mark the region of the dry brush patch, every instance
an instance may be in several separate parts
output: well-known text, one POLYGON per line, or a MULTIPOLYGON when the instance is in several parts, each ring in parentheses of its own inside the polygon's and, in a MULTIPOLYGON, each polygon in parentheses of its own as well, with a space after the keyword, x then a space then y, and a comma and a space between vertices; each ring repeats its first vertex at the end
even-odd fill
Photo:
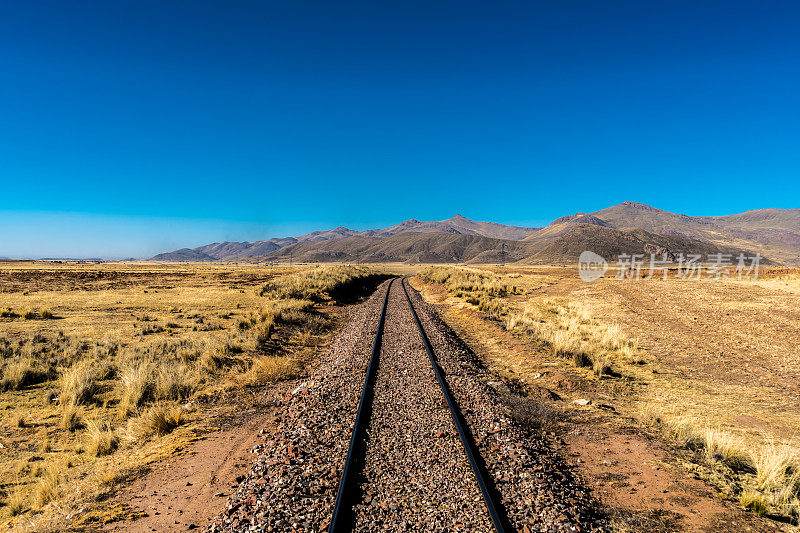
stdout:
POLYGON ((419 278, 426 282, 442 284, 453 297, 471 305, 491 319, 502 323, 506 330, 533 338, 549 347, 553 355, 572 360, 577 367, 591 368, 596 376, 602 377, 611 373, 615 364, 642 365, 645 361, 637 346, 637 341, 624 335, 619 325, 605 323, 593 318, 590 309, 581 302, 564 298, 522 298, 526 292, 521 274, 513 273, 503 275, 475 268, 469 269, 457 267, 429 267, 419 272, 419 278))
POLYGON ((373 271, 358 267, 307 268, 300 272, 252 267, 117 265, 110 266, 54 265, 48 270, 37 264, 26 269, 17 265, 6 274, 3 297, 10 304, 0 315, 0 414, 0 445, 0 528, 50 523, 53 516, 85 509, 84 515, 72 518, 86 524, 114 517, 100 511, 108 493, 145 463, 163 456, 162 450, 177 450, 226 405, 205 403, 208 397, 218 398, 241 387, 254 387, 296 377, 331 332, 331 320, 318 307, 355 299, 383 279, 373 271), (114 472, 112 484, 103 482, 106 472, 114 472), (25 319, 25 309, 36 310, 25 319), (77 485, 82 496, 75 497, 77 485))
MULTIPOLYGON (((601 280, 592 284, 580 283, 574 271, 558 273, 554 291, 525 291, 524 297, 497 291, 493 297, 481 288, 482 283, 525 285, 528 274, 512 278, 497 268, 483 270, 485 274, 454 274, 455 267, 427 269, 420 278, 445 289, 455 311, 463 307, 483 312, 485 318, 528 341, 523 345, 536 354, 534 363, 514 356, 497 358, 501 365, 507 365, 527 379, 556 389, 573 397, 580 393, 612 403, 625 420, 636 420, 650 434, 650 428, 664 429, 664 441, 673 445, 695 475, 718 487, 720 494, 754 512, 798 524, 798 499, 800 495, 800 446, 795 437, 799 411, 791 399, 800 365, 799 340, 800 313, 793 298, 800 292, 797 269, 772 272, 755 282, 730 280, 685 282, 679 280, 624 282, 601 280), (505 310, 497 314, 484 311, 477 304, 481 293, 505 310), (566 361, 573 367, 586 367, 587 379, 575 379, 575 374, 562 372, 566 361)), ((550 272, 543 267, 530 277, 550 272)), ((440 289, 430 286, 432 298, 440 289)))
POLYGON ((696 453, 694 472, 713 484, 730 496, 738 499, 742 506, 760 515, 770 515, 787 519, 797 525, 800 518, 800 448, 795 444, 778 444, 770 435, 763 435, 763 439, 749 439, 690 415, 680 414, 674 409, 670 411, 662 411, 659 406, 652 403, 645 403, 640 406, 639 417, 643 423, 660 427, 679 444, 696 453))

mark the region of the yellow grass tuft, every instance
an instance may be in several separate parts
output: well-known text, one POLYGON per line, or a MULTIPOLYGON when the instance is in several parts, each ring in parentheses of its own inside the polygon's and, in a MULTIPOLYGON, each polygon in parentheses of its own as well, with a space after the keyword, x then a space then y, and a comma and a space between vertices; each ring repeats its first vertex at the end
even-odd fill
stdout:
POLYGON ((79 408, 72 403, 64 405, 60 422, 60 426, 64 429, 70 432, 73 432, 82 427, 83 423, 82 414, 79 408))
POLYGON ((97 457, 111 454, 116 450, 119 444, 119 438, 111 427, 109 422, 93 420, 88 422, 85 437, 86 450, 89 455, 97 457))
POLYGON ((13 517, 21 514, 24 510, 27 499, 21 490, 17 490, 6 498, 5 502, 6 512, 9 516, 13 517))
POLYGON ((790 472, 798 470, 798 456, 795 450, 785 445, 777 445, 771 438, 767 443, 751 453, 751 459, 756 472, 756 487, 760 490, 767 490, 778 489, 783 486, 791 479, 790 472))
POLYGON ((289 357, 273 356, 261 356, 254 359, 253 364, 248 374, 247 380, 250 385, 261 385, 269 383, 273 383, 297 377, 300 370, 300 366, 297 361, 289 357))
POLYGON ((769 504, 767 498, 762 494, 751 490, 743 491, 740 497, 740 502, 743 508, 750 510, 760 516, 766 515, 769 510, 769 504))
POLYGON ((39 480, 34 487, 31 496, 31 501, 35 509, 40 509, 58 497, 62 476, 57 465, 53 464, 46 469, 39 480))
POLYGON ((182 363, 173 363, 161 363, 155 378, 155 397, 159 400, 173 400, 180 401, 190 396, 197 386, 196 379, 190 367, 182 363))
POLYGON ((91 402, 98 390, 94 369, 89 361, 84 360, 77 363, 65 371, 61 378, 61 391, 60 402, 65 405, 67 404, 76 405, 84 405, 91 402))
POLYGON ((129 431, 136 439, 142 439, 153 435, 160 436, 167 434, 180 425, 183 421, 183 411, 179 408, 171 408, 162 404, 156 404, 139 417, 129 421, 129 431))
POLYGON ((121 408, 124 413, 129 413, 135 410, 143 403, 152 397, 155 385, 153 374, 152 364, 141 362, 139 363, 130 363, 122 367, 120 377, 121 397, 120 404, 121 408))
POLYGON ((7 362, 2 371, 2 379, 0 379, 0 391, 11 390, 20 390, 29 385, 41 382, 47 377, 47 372, 42 368, 30 357, 22 357, 7 362))

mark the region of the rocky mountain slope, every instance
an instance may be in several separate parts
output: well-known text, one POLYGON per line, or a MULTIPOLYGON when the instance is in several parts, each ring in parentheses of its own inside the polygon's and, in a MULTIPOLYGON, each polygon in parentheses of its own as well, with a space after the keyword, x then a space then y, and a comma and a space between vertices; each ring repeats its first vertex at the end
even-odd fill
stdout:
POLYGON ((591 213, 579 213, 558 218, 545 228, 511 226, 490 222, 476 222, 459 215, 440 221, 408 220, 389 228, 357 231, 342 227, 298 236, 254 242, 225 242, 160 254, 152 259, 171 261, 211 261, 245 259, 269 261, 321 262, 332 261, 359 262, 489 263, 500 262, 573 262, 583 250, 591 250, 610 259, 620 254, 656 254, 698 253, 704 256, 715 253, 748 254, 758 253, 771 260, 788 264, 800 264, 800 209, 761 209, 734 215, 710 217, 695 217, 673 213, 635 202, 624 203, 591 213))
MULTIPOLYGON (((265 256, 278 249, 300 243, 326 241, 359 236, 363 237, 386 238, 408 232, 421 233, 443 233, 455 235, 467 235, 514 240, 520 240, 538 231, 541 228, 534 228, 504 225, 499 223, 474 221, 456 214, 453 218, 440 221, 422 221, 411 219, 388 228, 367 230, 361 232, 342 227, 324 231, 317 231, 296 237, 275 238, 263 241, 251 242, 231 242, 215 243, 191 249, 186 248, 157 255, 152 260, 171 261, 200 261, 233 260, 249 257, 265 256)), ((354 240, 347 243, 356 243, 362 241, 354 240)), ((325 255, 323 246, 320 254, 325 255)))
MULTIPOLYGON (((590 214, 589 215, 603 221, 607 226, 619 229, 636 228, 657 234, 682 236, 723 246, 731 246, 758 252, 779 262, 790 264, 800 264, 800 209, 762 209, 748 211, 740 214, 721 216, 690 216, 668 212, 640 203, 628 201, 590 214)), ((533 240, 543 233, 539 232, 528 237, 533 240)))

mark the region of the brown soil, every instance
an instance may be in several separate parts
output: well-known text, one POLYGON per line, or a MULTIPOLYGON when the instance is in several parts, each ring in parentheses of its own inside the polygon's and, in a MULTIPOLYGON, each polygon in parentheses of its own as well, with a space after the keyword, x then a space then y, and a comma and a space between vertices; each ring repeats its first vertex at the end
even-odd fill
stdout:
POLYGON ((763 519, 742 510, 736 503, 726 499, 711 486, 696 477, 683 466, 681 455, 666 442, 637 428, 621 426, 617 420, 588 408, 585 416, 594 420, 582 423, 564 436, 565 452, 578 471, 619 528, 635 531, 739 532, 744 531, 780 531, 782 524, 763 519))
MULTIPOLYGON (((620 406, 641 393, 640 384, 631 381, 608 385, 587 379, 581 370, 557 363, 542 347, 514 336, 476 311, 461 307, 438 286, 425 285, 425 299, 440 304, 442 316, 484 361, 490 369, 506 379, 524 383, 527 391, 551 390, 563 400, 552 402, 566 417, 556 431, 563 445, 562 452, 578 476, 582 478, 613 521, 615 530, 653 533, 663 531, 782 531, 790 527, 785 524, 757 516, 742 509, 737 502, 726 499, 711 485, 700 479, 684 465, 689 462, 688 451, 679 449, 661 434, 645 428, 620 413, 620 406), (590 405, 581 408, 571 402, 580 398, 590 399, 590 405)), ((566 279, 544 289, 548 296, 568 295, 583 286, 566 279)))
POLYGON ((185 454, 153 464, 150 471, 115 496, 110 504, 127 504, 133 509, 133 515, 145 515, 132 521, 111 523, 104 530, 113 531, 148 532, 155 531, 184 531, 204 528, 209 521, 222 510, 227 496, 232 493, 249 470, 253 458, 251 451, 254 446, 260 443, 262 429, 270 430, 276 417, 276 406, 259 409, 251 409, 226 422, 224 429, 210 433, 203 439, 188 446, 185 454))

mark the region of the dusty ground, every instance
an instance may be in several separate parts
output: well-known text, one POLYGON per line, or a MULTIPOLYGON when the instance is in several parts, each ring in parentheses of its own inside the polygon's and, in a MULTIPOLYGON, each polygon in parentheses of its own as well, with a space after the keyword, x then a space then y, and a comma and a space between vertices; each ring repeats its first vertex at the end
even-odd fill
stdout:
POLYGON ((575 299, 588 304, 599 319, 620 324, 627 335, 637 337, 647 364, 620 366, 614 375, 600 378, 562 358, 554 356, 548 348, 513 333, 437 285, 416 283, 425 290, 426 298, 442 306, 444 316, 494 370, 508 379, 520 381, 535 396, 549 396, 536 391, 551 390, 561 398, 555 404, 564 414, 557 433, 563 440, 565 454, 615 520, 619 530, 646 531, 772 531, 790 528, 785 522, 759 517, 742 509, 737 498, 725 493, 696 467, 697 457, 655 427, 643 425, 635 415, 642 405, 674 412, 678 410, 755 441, 765 438, 765 430, 777 438, 794 436, 798 418, 796 361, 800 320, 796 293, 769 283, 649 281, 627 282, 605 280, 592 284, 582 283, 572 269, 494 269, 523 275, 508 281, 527 288, 524 295, 507 298, 512 303, 548 298, 575 299), (573 400, 588 399, 588 406, 575 405, 573 400))
MULTIPOLYGON (((614 373, 600 377, 555 355, 540 343, 511 332, 473 306, 433 285, 424 285, 426 299, 440 304, 443 316, 493 370, 537 396, 548 398, 551 390, 561 398, 553 403, 561 414, 553 431, 576 475, 588 480, 595 497, 603 503, 621 531, 771 531, 792 529, 778 517, 762 518, 742 510, 727 478, 701 464, 696 453, 680 445, 658 427, 641 422, 641 409, 670 416, 689 416, 700 424, 726 431, 753 449, 770 440, 791 450, 800 450, 795 439, 800 406, 797 401, 800 366, 800 278, 795 274, 764 276, 759 282, 653 280, 580 282, 573 268, 543 267, 495 267, 517 287, 505 300, 512 306, 553 298, 583 303, 600 322, 618 324, 626 336, 637 339, 643 364, 614 363, 614 373), (572 403, 576 398, 590 401, 585 407, 572 403)), ((167 436, 150 439, 138 447, 123 443, 124 452, 91 460, 83 451, 82 432, 71 433, 59 427, 60 411, 48 398, 58 383, 55 377, 15 390, 0 391, 0 502, 6 503, 0 527, 34 530, 58 525, 66 515, 91 528, 110 520, 110 529, 146 531, 183 530, 213 517, 250 463, 248 450, 259 441, 258 430, 271 425, 272 409, 259 388, 237 396, 235 387, 210 388, 187 405, 184 422, 167 436), (7 502, 17 493, 34 490, 51 467, 64 468, 54 503, 32 513, 32 504, 23 504, 23 515, 9 518, 7 502), (25 424, 16 424, 22 412, 25 424)), ((253 265, 64 264, 0 262, 0 310, 12 307, 13 315, 0 317, 0 336, 14 343, 42 336, 48 342, 60 334, 75 339, 57 349, 90 355, 114 338, 130 348, 200 342, 217 335, 248 346, 254 334, 236 326, 263 302, 256 289, 281 270, 253 265), (50 309, 53 319, 25 319, 25 310, 50 309)), ((119 421, 114 376, 101 383, 96 402, 82 406, 84 417, 119 421)), ((281 339, 288 345, 322 351, 326 339, 288 332, 281 339)), ((336 306, 320 310, 336 316, 336 306)), ((413 273, 417 267, 404 267, 403 273, 413 273)))
POLYGON ((264 328, 262 311, 278 305, 258 293, 265 282, 286 273, 287 269, 260 265, 92 264, 34 262, 0 262, 0 349, 0 366, 3 379, 11 375, 15 362, 30 359, 35 371, 33 377, 0 393, 0 529, 39 530, 71 526, 83 531, 114 523, 117 529, 158 530, 180 529, 192 523, 201 526, 218 511, 236 479, 249 464, 247 452, 272 417, 268 383, 302 374, 302 366, 324 349, 337 328, 341 306, 321 304, 309 311, 288 311, 287 318, 271 327, 269 339, 258 349, 258 332, 264 328), (175 378, 183 389, 167 389, 172 396, 149 398, 126 410, 123 401, 126 368, 148 360, 155 370, 150 375, 154 396, 162 371, 175 378), (67 406, 60 399, 65 372, 85 362, 92 369, 93 397, 77 406, 79 425, 66 430, 61 417, 67 406), (179 424, 162 435, 135 433, 153 405, 180 413, 179 424), (97 456, 86 451, 91 441, 89 422, 108 423, 119 445, 97 456), (22 356, 7 351, 20 349, 22 356))
MULTIPOLYGON (((113 498, 112 504, 128 503, 138 517, 134 520, 110 523, 103 529, 111 531, 147 532, 152 531, 183 531, 203 528, 219 511, 227 496, 234 491, 249 470, 253 458, 252 448, 260 442, 264 432, 273 430, 277 411, 273 405, 249 408, 232 414, 222 422, 223 428, 209 433, 201 440, 187 446, 185 453, 150 465, 149 472, 144 476, 137 479, 113 498)), ((274 387, 281 390, 294 386, 296 382, 288 382, 274 387)))

